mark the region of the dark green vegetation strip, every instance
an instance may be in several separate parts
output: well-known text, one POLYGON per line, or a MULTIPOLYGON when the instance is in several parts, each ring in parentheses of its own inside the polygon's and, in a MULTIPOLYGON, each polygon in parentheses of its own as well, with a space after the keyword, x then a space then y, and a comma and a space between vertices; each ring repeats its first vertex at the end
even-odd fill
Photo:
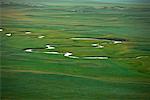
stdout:
POLYGON ((11 99, 31 100, 38 100, 43 99, 47 100, 50 99, 75 100, 77 99, 82 100, 88 100, 95 99, 93 100, 100 99, 118 99, 123 97, 124 100, 127 99, 139 99, 148 98, 148 92, 147 88, 150 88, 149 85, 141 84, 115 83, 113 83, 105 82, 97 80, 93 80, 86 78, 79 77, 75 77, 63 75, 59 75, 55 74, 55 75, 42 74, 24 73, 8 72, 4 72, 3 75, 2 80, 3 78, 2 90, 4 91, 3 98, 13 100, 11 99))

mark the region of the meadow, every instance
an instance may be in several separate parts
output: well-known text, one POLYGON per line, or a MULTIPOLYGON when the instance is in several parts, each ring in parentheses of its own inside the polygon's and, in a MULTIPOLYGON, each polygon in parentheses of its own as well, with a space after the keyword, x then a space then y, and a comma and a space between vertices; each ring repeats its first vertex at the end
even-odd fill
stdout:
POLYGON ((150 22, 150 3, 137 3, 133 4, 119 3, 104 3, 96 1, 67 1, 51 0, 51 2, 36 2, 33 0, 29 1, 25 0, 10 2, 11 0, 7 0, 8 2, 3 1, 1 8, 1 30, 0 34, 1 46, 1 99, 4 100, 77 100, 150 100, 150 47, 150 28, 149 30, 150 22), (66 53, 71 53, 71 55, 65 56, 66 53))

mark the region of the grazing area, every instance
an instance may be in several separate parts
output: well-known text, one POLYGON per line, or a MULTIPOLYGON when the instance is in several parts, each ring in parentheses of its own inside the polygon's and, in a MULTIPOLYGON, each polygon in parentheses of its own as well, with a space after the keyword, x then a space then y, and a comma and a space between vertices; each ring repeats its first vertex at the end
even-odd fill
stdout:
POLYGON ((95 0, 1 0, 1 18, 0 16, 1 23, 0 30, 1 50, 1 99, 4 100, 149 100, 150 98, 150 27, 150 3, 144 2, 118 2, 114 2, 114 0, 95 0))

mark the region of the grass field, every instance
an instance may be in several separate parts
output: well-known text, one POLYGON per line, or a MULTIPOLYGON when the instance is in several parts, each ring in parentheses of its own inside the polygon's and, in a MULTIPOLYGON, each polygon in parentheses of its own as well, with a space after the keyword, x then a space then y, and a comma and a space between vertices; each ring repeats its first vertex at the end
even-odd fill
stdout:
POLYGON ((150 98, 150 36, 149 32, 150 20, 150 3, 106 3, 93 0, 68 1, 66 0, 58 1, 60 0, 19 0, 8 0, 2 1, 1 10, 1 25, 0 29, 1 41, 1 97, 2 100, 149 100, 150 98), (72 53, 72 56, 63 56, 67 53, 72 53), (46 45, 50 45, 53 49, 46 48, 46 45))

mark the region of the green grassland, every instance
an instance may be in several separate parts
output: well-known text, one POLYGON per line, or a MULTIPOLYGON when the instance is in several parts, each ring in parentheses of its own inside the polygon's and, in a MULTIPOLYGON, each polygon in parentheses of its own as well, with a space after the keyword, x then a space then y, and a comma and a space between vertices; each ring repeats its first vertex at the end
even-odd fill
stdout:
POLYGON ((150 36, 149 32, 150 20, 150 4, 139 3, 135 4, 113 3, 103 3, 95 1, 89 1, 85 2, 84 0, 79 2, 75 1, 66 2, 65 0, 61 2, 57 0, 53 0, 50 2, 40 3, 40 5, 35 2, 29 1, 23 0, 25 1, 7 3, 3 1, 1 9, 1 27, 5 30, 0 33, 1 37, 1 79, 1 99, 4 100, 129 100, 150 100, 150 36), (71 52, 80 59, 73 59, 65 57, 61 54, 58 55, 42 53, 51 51, 64 53, 71 52), (43 49, 35 49, 34 52, 28 53, 23 50, 27 48, 44 48, 46 44, 51 44, 57 48, 53 50, 43 49), (110 59, 83 59, 83 57, 88 57, 90 56, 106 56, 110 59), (71 40, 76 37, 85 38, 104 38, 106 39, 80 40, 71 40), (114 44, 111 39, 125 39, 121 44, 114 44), (94 43, 102 44, 105 48, 95 48, 90 45, 94 43), (6 36, 6 33, 11 33, 13 36, 6 36), (26 31, 31 31, 31 34, 25 34, 26 31), (46 37, 43 38, 37 38, 42 35, 46 37))

